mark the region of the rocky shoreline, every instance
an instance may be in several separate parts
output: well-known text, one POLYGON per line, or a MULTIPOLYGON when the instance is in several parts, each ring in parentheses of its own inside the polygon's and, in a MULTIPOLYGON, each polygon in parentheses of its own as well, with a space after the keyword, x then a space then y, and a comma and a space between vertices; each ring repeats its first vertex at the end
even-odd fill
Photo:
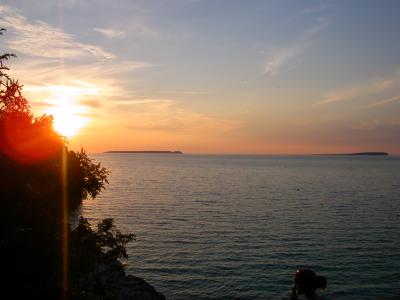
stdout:
POLYGON ((97 267, 94 273, 82 280, 72 289, 76 290, 83 291, 84 295, 75 295, 79 298, 85 298, 94 299, 98 298, 103 299, 134 300, 166 300, 165 296, 160 293, 152 286, 143 279, 132 275, 127 275, 123 266, 118 263, 113 263, 109 264, 102 264, 97 267))

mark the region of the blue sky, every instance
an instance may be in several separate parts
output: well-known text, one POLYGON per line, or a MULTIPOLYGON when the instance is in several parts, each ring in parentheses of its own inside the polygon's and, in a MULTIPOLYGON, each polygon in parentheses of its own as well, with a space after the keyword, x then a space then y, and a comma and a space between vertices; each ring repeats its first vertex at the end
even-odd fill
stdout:
POLYGON ((0 25, 9 31, 1 39, 2 50, 17 53, 18 59, 10 63, 12 74, 24 83, 26 92, 36 113, 48 113, 62 101, 70 103, 71 113, 85 117, 85 124, 71 140, 71 145, 82 145, 90 151, 101 151, 111 149, 176 149, 197 153, 299 153, 365 151, 370 150, 400 153, 400 33, 400 1, 216 1, 196 0, 132 1, 73 0, 55 1, 3 1, 0 5, 0 25), (68 98, 57 94, 65 92, 68 98))

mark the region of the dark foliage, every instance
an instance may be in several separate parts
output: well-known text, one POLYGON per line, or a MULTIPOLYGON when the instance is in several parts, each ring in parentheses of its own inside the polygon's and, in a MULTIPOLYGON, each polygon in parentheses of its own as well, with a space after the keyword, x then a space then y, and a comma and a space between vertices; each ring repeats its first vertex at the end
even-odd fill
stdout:
POLYGON ((73 278, 81 278, 83 274, 90 274, 95 275, 96 271, 96 267, 102 264, 106 264, 116 262, 121 258, 127 258, 127 256, 125 245, 134 239, 134 234, 123 234, 115 227, 113 219, 110 218, 102 220, 98 225, 96 230, 94 230, 86 219, 80 218, 78 226, 70 233, 70 244, 71 248, 70 255, 71 268, 70 271, 73 278))
POLYGON ((71 190, 75 194, 79 196, 79 199, 85 199, 89 196, 95 198, 101 191, 104 187, 105 183, 108 183, 107 176, 109 172, 106 168, 102 167, 100 163, 94 163, 87 155, 84 149, 80 149, 82 150, 76 152, 72 151, 69 151, 68 156, 68 174, 69 178, 68 185, 71 190), (79 180, 75 179, 79 178, 79 180))
MULTIPOLYGON (((37 118, 32 115, 28 102, 22 95, 22 85, 8 76, 8 69, 4 64, 14 54, 2 54, 0 58, 0 215, 2 223, 0 227, 0 253, 3 260, 2 269, 2 294, 12 293, 12 299, 57 299, 68 294, 70 299, 102 299, 87 294, 83 284, 85 278, 95 278, 98 266, 102 264, 114 265, 122 269, 119 259, 127 258, 125 245, 135 237, 131 234, 124 234, 117 230, 112 219, 106 219, 99 223, 97 230, 92 229, 87 220, 81 218, 77 228, 63 230, 68 221, 63 218, 78 207, 86 197, 95 198, 104 188, 107 181, 108 170, 91 160, 83 149, 77 152, 68 150, 67 141, 52 129, 53 117, 46 115, 37 118), (69 236, 69 287, 67 291, 62 285, 63 269, 63 246, 69 236), (67 206, 63 203, 67 199, 67 206)), ((5 31, 0 28, 0 35, 5 31)))

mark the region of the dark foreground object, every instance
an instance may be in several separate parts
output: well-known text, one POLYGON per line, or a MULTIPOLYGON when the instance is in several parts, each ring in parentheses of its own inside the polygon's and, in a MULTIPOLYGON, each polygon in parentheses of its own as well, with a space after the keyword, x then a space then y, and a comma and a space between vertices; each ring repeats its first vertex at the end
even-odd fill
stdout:
POLYGON ((298 300, 298 295, 303 295, 309 300, 318 300, 318 295, 316 294, 316 290, 321 289, 325 289, 327 285, 327 280, 325 276, 317 275, 312 270, 306 269, 300 269, 295 272, 293 280, 294 282, 294 286, 292 290, 291 300, 298 300))
MULTIPOLYGON (((0 56, 0 251, 2 276, 0 285, 2 299, 79 300, 109 300, 126 299, 161 300, 166 299, 142 279, 127 275, 121 260, 128 258, 125 245, 135 239, 133 234, 120 232, 111 217, 104 219, 94 228, 83 216, 74 230, 68 223, 69 217, 88 197, 94 198, 105 188, 109 171, 98 163, 94 163, 87 155, 85 151, 69 151, 67 140, 55 132, 53 126, 53 117, 48 115, 36 117, 31 113, 29 104, 22 94, 22 85, 5 73, 8 69, 3 62, 16 55, 5 53, 0 56)), ((0 28, 0 35, 4 33, 5 28, 0 28)))
POLYGON ((137 300, 165 300, 166 298, 161 294, 156 291, 154 287, 147 283, 144 279, 130 275, 126 275, 123 267, 119 264, 103 264, 98 266, 96 272, 97 274, 91 278, 87 278, 80 282, 81 283, 73 288, 79 291, 85 291, 82 295, 82 293, 71 295, 70 299, 74 300, 99 299, 137 300))
POLYGON ((184 154, 180 151, 107 151, 103 153, 136 153, 153 154, 184 154))
POLYGON ((347 155, 360 156, 364 155, 369 156, 386 156, 390 155, 386 152, 361 152, 357 153, 352 153, 334 154, 312 154, 315 155, 347 155))

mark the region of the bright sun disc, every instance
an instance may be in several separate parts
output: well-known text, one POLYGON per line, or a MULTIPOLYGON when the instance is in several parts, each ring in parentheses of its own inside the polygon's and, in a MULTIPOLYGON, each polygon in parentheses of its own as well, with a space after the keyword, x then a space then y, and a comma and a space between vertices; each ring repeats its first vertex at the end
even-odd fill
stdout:
POLYGON ((63 136, 68 137, 72 137, 84 126, 86 122, 86 118, 73 113, 73 112, 60 108, 56 111, 52 112, 54 119, 53 127, 57 132, 63 136))
POLYGON ((79 82, 72 86, 66 85, 49 85, 45 88, 48 90, 49 94, 47 102, 52 105, 50 107, 46 112, 46 113, 53 116, 53 128, 61 135, 65 137, 71 137, 77 134, 80 129, 85 126, 89 119, 87 116, 87 107, 78 103, 85 97, 98 94, 98 91, 96 87, 90 84, 79 82))

